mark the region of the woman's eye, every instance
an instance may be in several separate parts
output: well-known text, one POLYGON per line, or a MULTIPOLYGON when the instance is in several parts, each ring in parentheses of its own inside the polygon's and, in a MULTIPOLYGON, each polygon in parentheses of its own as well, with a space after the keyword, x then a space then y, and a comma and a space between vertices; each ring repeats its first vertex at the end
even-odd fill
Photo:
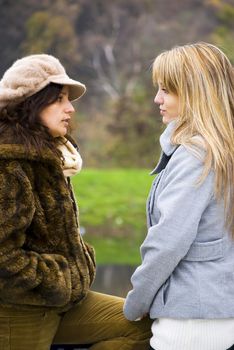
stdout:
POLYGON ((164 93, 168 94, 168 93, 167 89, 163 88, 161 89, 164 93))
POLYGON ((57 99, 60 103, 62 101, 63 97, 64 96, 58 96, 58 99, 57 99))

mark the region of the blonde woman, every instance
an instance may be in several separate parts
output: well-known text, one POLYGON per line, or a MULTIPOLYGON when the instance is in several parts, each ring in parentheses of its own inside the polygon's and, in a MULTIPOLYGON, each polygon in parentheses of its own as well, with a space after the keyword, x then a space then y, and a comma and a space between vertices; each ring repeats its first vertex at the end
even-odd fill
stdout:
POLYGON ((159 107, 163 123, 168 125, 160 138, 162 155, 158 164, 151 174, 158 174, 153 183, 147 203, 148 234, 141 247, 142 263, 137 269, 131 279, 133 287, 127 297, 124 307, 124 312, 127 319, 132 320, 142 319, 147 313, 154 320, 152 328, 151 348, 157 350, 223 350, 229 348, 234 342, 234 74, 232 65, 223 52, 215 46, 205 43, 198 43, 177 47, 159 55, 155 60, 153 66, 153 80, 159 87, 154 101, 159 107))

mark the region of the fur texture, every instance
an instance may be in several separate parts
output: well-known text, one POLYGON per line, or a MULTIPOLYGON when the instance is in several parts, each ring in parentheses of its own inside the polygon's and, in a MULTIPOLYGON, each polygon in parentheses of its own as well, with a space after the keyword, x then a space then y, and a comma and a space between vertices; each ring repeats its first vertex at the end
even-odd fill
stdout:
POLYGON ((85 243, 80 235, 77 217, 77 209, 71 187, 65 180, 59 160, 54 156, 50 150, 45 150, 43 156, 39 156, 33 148, 26 157, 24 146, 11 143, 0 135, 0 269, 0 304, 10 306, 26 308, 39 307, 49 307, 65 311, 84 298, 94 278, 95 271, 94 250, 85 243))

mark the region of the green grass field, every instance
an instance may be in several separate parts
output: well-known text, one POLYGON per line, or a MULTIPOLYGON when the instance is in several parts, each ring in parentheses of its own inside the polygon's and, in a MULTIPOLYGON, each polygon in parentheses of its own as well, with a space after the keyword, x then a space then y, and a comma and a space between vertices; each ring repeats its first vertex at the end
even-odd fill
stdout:
POLYGON ((145 202, 153 179, 149 174, 149 170, 145 169, 84 169, 81 173, 74 177, 72 182, 79 207, 80 215, 80 226, 85 229, 84 239, 90 243, 95 247, 97 260, 98 263, 134 264, 140 263, 139 247, 143 240, 146 234, 145 202))

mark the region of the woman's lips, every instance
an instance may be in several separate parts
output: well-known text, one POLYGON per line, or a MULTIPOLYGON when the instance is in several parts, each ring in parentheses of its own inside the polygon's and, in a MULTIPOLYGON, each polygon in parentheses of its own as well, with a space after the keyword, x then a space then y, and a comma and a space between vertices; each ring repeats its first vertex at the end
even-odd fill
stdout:
POLYGON ((62 120, 62 121, 65 125, 66 126, 70 125, 69 124, 69 120, 67 118, 66 120, 62 120))

